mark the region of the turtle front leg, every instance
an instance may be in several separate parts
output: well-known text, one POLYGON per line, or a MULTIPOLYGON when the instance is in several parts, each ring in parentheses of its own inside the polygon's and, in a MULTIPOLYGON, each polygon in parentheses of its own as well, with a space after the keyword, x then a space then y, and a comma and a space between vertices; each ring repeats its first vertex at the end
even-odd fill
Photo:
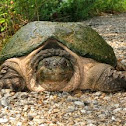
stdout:
POLYGON ((98 80, 95 86, 95 88, 99 90, 104 91, 110 92, 117 91, 121 90, 126 89, 126 73, 119 71, 112 69, 114 68, 108 67, 101 75, 98 80))
POLYGON ((0 71, 0 89, 5 88, 9 88, 13 90, 19 91, 24 89, 25 87, 24 79, 22 77, 13 67, 10 67, 11 64, 9 64, 9 67, 7 63, 5 66, 5 64, 1 66, 0 71))
POLYGON ((85 68, 86 71, 84 72, 85 76, 84 82, 81 84, 80 89, 90 89, 94 91, 101 90, 99 91, 112 92, 121 90, 126 89, 126 72, 119 71, 115 70, 112 66, 106 64, 98 63, 91 63, 93 64, 89 67, 85 68))

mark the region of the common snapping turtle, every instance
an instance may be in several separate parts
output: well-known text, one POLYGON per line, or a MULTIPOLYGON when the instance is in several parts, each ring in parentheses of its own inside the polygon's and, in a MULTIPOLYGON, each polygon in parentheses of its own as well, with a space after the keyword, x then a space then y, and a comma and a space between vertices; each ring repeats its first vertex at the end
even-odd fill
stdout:
POLYGON ((46 90, 51 91, 71 91, 77 89, 86 89, 106 91, 110 92, 111 91, 115 91, 120 90, 126 88, 126 75, 123 73, 114 69, 117 64, 116 58, 112 48, 106 43, 99 34, 89 27, 81 23, 65 23, 47 22, 37 21, 28 24, 20 29, 10 40, 5 46, 0 53, 0 63, 2 64, 0 70, 0 88, 11 88, 15 90, 22 90, 26 88, 33 91, 42 91, 46 90))

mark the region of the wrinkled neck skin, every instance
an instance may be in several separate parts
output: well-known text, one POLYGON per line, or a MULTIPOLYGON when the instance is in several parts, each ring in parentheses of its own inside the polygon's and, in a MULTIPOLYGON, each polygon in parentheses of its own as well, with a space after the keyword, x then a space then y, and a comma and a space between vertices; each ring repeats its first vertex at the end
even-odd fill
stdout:
MULTIPOLYGON (((78 88, 84 88, 84 87, 80 85, 84 83, 85 76, 84 78, 84 71, 89 68, 86 67, 91 67, 91 64, 88 65, 84 67, 84 64, 87 64, 88 61, 84 63, 84 59, 71 51, 67 47, 60 43, 57 43, 62 49, 68 53, 74 58, 72 62, 71 59, 67 59, 67 62, 71 62, 67 64, 66 72, 65 69, 66 68, 59 68, 59 65, 56 69, 54 67, 50 74, 50 69, 44 66, 40 67, 38 67, 38 63, 39 64, 41 60, 39 61, 34 61, 35 59, 40 58, 42 56, 35 56, 42 50, 44 50, 45 46, 50 42, 46 42, 45 44, 40 47, 29 54, 29 55, 17 58, 12 58, 7 60, 4 64, 9 64, 9 66, 16 70, 24 79, 25 80, 25 84, 29 90, 34 91, 40 92, 45 90, 50 91, 72 91, 78 88), (42 73, 46 72, 44 73, 48 72, 49 73, 49 77, 48 78, 48 73, 46 77, 40 73, 44 74, 42 73), (53 75, 55 79, 58 75, 58 79, 57 79, 53 81, 53 75), (34 65, 34 63, 37 67, 37 70, 35 70, 34 65), (63 74, 63 76, 61 73, 63 72, 61 71, 65 71, 63 74), (42 79, 38 79, 42 77, 40 76, 44 76, 42 79), (71 68, 70 64, 72 64, 72 67, 74 68, 71 68), (56 70, 56 75, 54 75, 55 73, 55 69, 56 70), (47 81, 46 79, 47 76, 47 81), (34 57, 38 57, 36 58, 34 57), (61 76, 59 75, 61 74, 61 76), (66 76, 66 80, 65 78, 66 76), (67 70, 68 69, 70 70, 67 70), (69 76, 71 77, 68 77, 69 76), (65 79, 62 79, 63 78, 65 79)), ((60 56, 58 56, 59 59, 55 62, 59 62, 60 56)), ((55 61, 51 61, 52 63, 55 61)), ((44 62, 43 60, 42 64, 44 62)), ((48 60, 50 60, 49 58, 48 60)))

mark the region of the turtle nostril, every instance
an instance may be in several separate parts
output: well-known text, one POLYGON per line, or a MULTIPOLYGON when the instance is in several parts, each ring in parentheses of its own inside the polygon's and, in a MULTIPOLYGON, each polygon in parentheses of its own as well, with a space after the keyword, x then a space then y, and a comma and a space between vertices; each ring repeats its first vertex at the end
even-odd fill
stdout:
POLYGON ((57 63, 53 63, 53 66, 56 67, 57 65, 57 63))

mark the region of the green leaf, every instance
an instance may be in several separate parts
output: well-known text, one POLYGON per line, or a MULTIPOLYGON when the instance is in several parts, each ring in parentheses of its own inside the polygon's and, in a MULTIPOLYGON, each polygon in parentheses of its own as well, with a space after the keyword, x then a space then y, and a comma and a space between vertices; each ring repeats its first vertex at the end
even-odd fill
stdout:
POLYGON ((0 14, 0 16, 4 16, 8 14, 7 13, 4 13, 0 14))
POLYGON ((0 31, 3 32, 6 28, 7 27, 2 27, 0 31))
POLYGON ((5 21, 5 19, 4 18, 0 18, 0 24, 4 23, 5 21))

